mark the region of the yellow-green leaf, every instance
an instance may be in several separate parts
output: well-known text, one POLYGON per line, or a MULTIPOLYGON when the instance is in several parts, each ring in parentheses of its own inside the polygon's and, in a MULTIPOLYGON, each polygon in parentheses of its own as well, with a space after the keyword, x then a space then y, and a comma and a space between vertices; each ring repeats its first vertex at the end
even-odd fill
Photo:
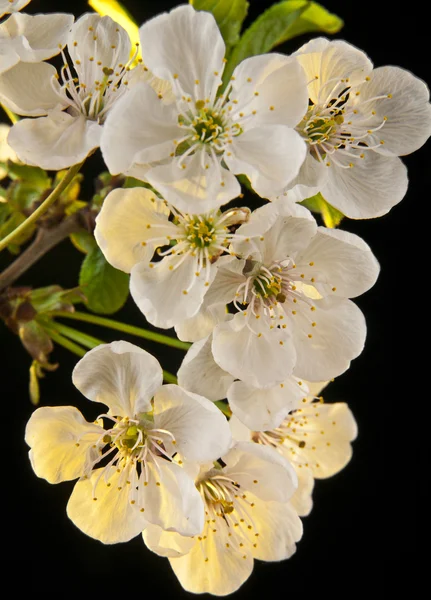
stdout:
POLYGON ((266 53, 275 47, 301 34, 317 31, 333 34, 340 30, 344 22, 338 17, 330 13, 323 7, 317 3, 304 0, 286 0, 272 6, 258 17, 254 22, 243 34, 240 40, 233 50, 226 66, 223 78, 225 86, 229 81, 236 66, 243 60, 248 57, 266 53))
POLYGON ((125 273, 114 268, 108 263, 100 249, 97 246, 89 252, 82 263, 79 280, 79 284, 87 300, 87 306, 91 311, 101 314, 112 314, 121 308, 127 300, 129 289, 129 276, 125 273))
POLYGON ((339 211, 325 200, 321 193, 318 194, 304 200, 301 204, 310 210, 310 211, 320 213, 326 227, 331 228, 336 228, 345 216, 339 211))
POLYGON ((247 15, 249 4, 246 0, 190 0, 190 2, 196 10, 206 11, 212 13, 219 27, 222 36, 225 42, 228 55, 230 49, 238 43, 240 36, 241 27, 247 15))

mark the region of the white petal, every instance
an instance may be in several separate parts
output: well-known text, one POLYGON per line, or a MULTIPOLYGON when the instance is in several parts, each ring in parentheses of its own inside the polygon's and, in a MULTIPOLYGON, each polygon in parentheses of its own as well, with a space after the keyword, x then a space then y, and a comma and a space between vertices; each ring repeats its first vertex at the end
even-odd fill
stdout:
POLYGON ((195 544, 194 538, 182 536, 176 532, 169 531, 165 531, 159 527, 151 524, 147 526, 142 535, 146 546, 153 552, 160 556, 173 558, 181 556, 188 553, 195 544))
MULTIPOLYGON (((115 174, 127 172, 134 165, 137 170, 133 176, 139 176, 139 165, 146 165, 168 158, 175 150, 174 140, 179 139, 182 135, 181 129, 178 125, 178 115, 174 106, 162 103, 154 91, 147 83, 139 83, 117 101, 109 112, 103 128, 101 147, 104 159, 111 173, 115 174)), ((141 167, 144 173, 148 167, 141 167)))
POLYGON ((210 283, 215 275, 215 267, 211 265, 207 273, 205 267, 197 272, 197 260, 189 256, 180 264, 181 258, 168 256, 150 268, 145 262, 139 263, 131 269, 130 291, 134 300, 148 321, 155 326, 167 329, 193 316, 199 310, 210 283))
POLYGON ((336 297, 314 300, 315 312, 309 313, 308 307, 298 311, 295 316, 286 315, 289 320, 288 326, 294 327, 293 337, 297 356, 297 360, 294 370, 294 375, 311 381, 320 381, 338 376, 349 368, 350 362, 362 352, 366 335, 366 327, 364 317, 359 308, 351 301, 336 297), (311 314, 316 325, 311 327, 311 314))
POLYGON ((307 423, 301 432, 307 432, 306 442, 305 447, 300 447, 295 443, 296 460, 309 466, 315 478, 325 478, 330 477, 344 468, 352 457, 351 441, 357 437, 357 426, 354 418, 347 404, 343 403, 325 404, 314 404, 306 406, 302 409, 301 415, 307 423))
POLYGON ((306 146, 304 141, 297 132, 283 125, 264 125, 246 131, 234 139, 230 150, 232 156, 225 152, 224 159, 230 170, 237 175, 244 174, 248 177, 254 190, 262 197, 271 197, 282 191, 297 175, 306 155, 306 146))
POLYGON ((295 57, 289 57, 279 54, 265 54, 245 59, 236 68, 233 74, 232 92, 230 94, 230 100, 236 100, 235 111, 231 116, 235 119, 239 112, 244 112, 246 117, 256 111, 253 117, 244 122, 244 129, 267 124, 282 124, 294 128, 301 120, 308 108, 308 99, 307 82, 304 71, 295 57))
POLYGON ((144 514, 137 505, 132 505, 129 499, 129 486, 119 486, 121 474, 116 469, 112 469, 109 478, 99 477, 104 469, 97 469, 92 474, 91 478, 79 481, 75 486, 67 506, 67 514, 74 524, 86 534, 106 544, 110 544, 128 541, 143 531, 147 523, 144 514), (99 480, 94 491, 98 500, 94 500, 93 489, 98 478, 99 480))
POLYGON ((226 474, 239 484, 242 489, 251 491, 255 496, 265 501, 287 502, 293 495, 297 487, 297 476, 292 466, 285 458, 272 448, 251 442, 238 442, 222 460, 226 465, 224 470, 226 474))
POLYGON ((370 75, 370 80, 357 87, 358 96, 352 94, 352 104, 356 106, 359 112, 356 120, 360 122, 365 130, 370 130, 380 125, 385 117, 384 126, 377 132, 366 138, 369 146, 380 145, 378 152, 391 156, 398 156, 410 154, 421 147, 431 135, 431 106, 429 100, 430 94, 426 83, 408 71, 398 67, 386 66, 375 69, 370 75), (386 95, 390 97, 372 101, 373 97, 386 95), (385 144, 380 144, 382 139, 385 144))
MULTIPOLYGON (((401 160, 395 157, 385 157, 368 150, 364 158, 355 161, 353 168, 343 168, 332 163, 328 169, 328 178, 321 190, 323 196, 330 204, 352 219, 362 219, 378 217, 384 215, 395 205, 402 200, 406 193, 408 184, 407 171, 401 160)), ((349 162, 348 155, 341 158, 337 156, 338 161, 345 164, 349 162)))
POLYGON ((227 532, 222 531, 225 525, 221 524, 215 530, 205 529, 202 533, 207 536, 205 541, 200 542, 195 540, 195 544, 189 553, 181 557, 169 559, 171 566, 181 585, 186 591, 197 594, 208 593, 218 596, 225 596, 234 592, 246 581, 251 574, 253 567, 253 559, 250 552, 244 553, 232 548, 227 552, 226 546, 227 532))
POLYGON ((244 260, 228 256, 223 256, 215 263, 217 268, 216 275, 205 297, 205 306, 209 306, 220 305, 224 306, 232 302, 235 297, 236 292, 239 286, 246 280, 243 274, 243 270, 246 264, 244 260))
POLYGON ((317 290, 324 296, 333 294, 345 297, 353 298, 365 292, 373 286, 379 273, 379 265, 370 248, 359 236, 342 230, 319 227, 317 232, 310 244, 296 259, 297 269, 304 274, 306 281, 311 276, 315 277, 317 290))
POLYGON ((243 381, 234 382, 230 387, 227 393, 227 396, 231 410, 249 429, 257 431, 264 431, 278 427, 283 420, 291 410, 297 409, 304 394, 303 393, 295 378, 291 377, 280 384, 271 388, 262 389, 254 388, 243 381))
POLYGON ((87 461, 93 453, 92 447, 104 433, 104 429, 97 425, 86 421, 82 415, 75 407, 63 406, 59 407, 43 407, 35 410, 26 426, 25 441, 31 448, 31 462, 36 475, 43 478, 52 483, 76 479, 84 474, 87 461))
POLYGON ((141 412, 145 412, 151 409, 151 399, 162 384, 163 376, 159 362, 147 352, 127 342, 119 341, 109 344, 101 345, 91 350, 78 362, 73 371, 72 378, 74 385, 90 400, 102 403, 109 407, 112 415, 133 417, 141 412))
POLYGON ((131 43, 127 32, 117 23, 107 16, 102 17, 94 13, 87 13, 80 17, 73 26, 68 37, 68 51, 78 74, 80 82, 85 84, 90 89, 94 89, 96 81, 101 82, 105 76, 104 69, 112 69, 114 73, 128 64, 131 48, 131 43))
POLYGON ((210 306, 206 306, 206 298, 208 295, 208 291, 204 299, 204 303, 196 314, 192 317, 175 326, 175 330, 178 338, 183 341, 193 342, 198 341, 211 334, 216 324, 225 320, 226 314, 226 306, 222 304, 210 306))
POLYGON ((214 331, 212 348, 214 359, 221 368, 230 373, 236 378, 241 379, 255 387, 270 387, 282 382, 289 376, 295 364, 295 349, 291 339, 286 331, 278 328, 270 329, 268 323, 260 319, 261 330, 255 332, 248 327, 243 313, 237 313, 232 321, 217 325, 214 331))
POLYGON ((317 194, 323 187, 327 174, 327 169, 323 163, 314 158, 312 154, 308 151, 306 157, 296 178, 292 181, 278 198, 282 199, 286 198, 289 202, 300 202, 317 194))
POLYGON ((0 0, 0 18, 6 14, 13 13, 20 10, 26 6, 31 0, 0 0))
POLYGON ((372 71, 372 64, 366 55, 358 49, 342 40, 336 40, 330 41, 324 38, 315 38, 301 47, 295 54, 298 60, 305 71, 307 79, 310 98, 314 104, 326 104, 326 100, 338 96, 346 87, 346 78, 351 86, 356 85, 365 80, 365 77, 372 71))
MULTIPOLYGON (((148 461, 146 466, 145 475, 148 473, 147 485, 140 483, 140 494, 139 503, 145 510, 145 516, 149 523, 156 525, 167 531, 175 531, 181 535, 192 536, 201 532, 204 524, 204 507, 202 499, 194 483, 185 470, 178 465, 162 458, 157 460, 157 467, 152 461, 148 461)), ((145 477, 143 472, 141 478, 145 477)))
POLYGON ((208 336, 207 338, 193 344, 186 354, 177 374, 179 385, 187 390, 205 397, 212 401, 216 401, 226 398, 228 389, 234 379, 231 375, 219 367, 214 360, 211 349, 212 340, 212 336, 208 336))
POLYGON ((196 11, 190 6, 185 5, 177 8, 168 13, 164 13, 146 22, 140 29, 143 59, 145 64, 157 77, 175 82, 181 86, 183 92, 198 100, 213 99, 216 91, 221 82, 225 45, 215 20, 211 13, 202 11, 196 11))
POLYGON ((259 536, 257 542, 251 531, 249 534, 252 544, 256 543, 253 553, 254 558, 265 561, 278 561, 286 559, 292 556, 296 549, 296 542, 301 539, 303 530, 301 521, 296 511, 290 503, 268 502, 264 502, 258 498, 254 498, 251 494, 250 499, 254 504, 252 515, 255 530, 259 532, 259 536))
POLYGON ((23 62, 37 62, 48 59, 60 53, 60 47, 65 47, 67 35, 72 26, 74 19, 73 15, 61 13, 55 14, 41 14, 37 15, 19 14, 12 15, 8 20, 0 25, 0 39, 4 36, 9 36, 15 50, 23 62))
POLYGON ((169 235, 174 238, 177 227, 168 221, 170 211, 163 202, 158 200, 154 193, 145 188, 136 187, 128 189, 116 189, 109 193, 103 203, 102 208, 96 219, 96 227, 94 233, 97 242, 108 262, 116 268, 129 273, 134 265, 142 261, 149 261, 152 257, 156 247, 169 243, 169 239, 157 244, 147 243, 151 238, 161 238, 169 235))
POLYGON ((175 385, 164 385, 154 397, 154 421, 156 428, 168 429, 175 437, 176 445, 166 442, 167 447, 173 452, 177 451, 182 456, 189 461, 203 462, 217 459, 228 451, 231 441, 230 430, 226 418, 217 407, 204 397, 186 391, 175 385))
POLYGON ((252 436, 253 432, 241 421, 237 417, 233 413, 229 421, 229 425, 232 433, 233 441, 237 442, 241 441, 250 442, 252 441, 252 436))
POLYGON ((0 97, 2 102, 11 110, 19 115, 30 116, 36 116, 45 115, 48 111, 65 107, 66 103, 60 94, 60 86, 55 78, 57 71, 53 66, 46 63, 38 63, 34 64, 21 62, 1 75, 0 80, 0 97))
MULTIPOLYGON (((0 38, 0 75, 11 68, 19 62, 20 58, 13 47, 11 47, 8 38, 4 40, 0 38)), ((1 77, 0 79, 0 86, 1 84, 1 77)))
POLYGON ((48 116, 35 119, 24 119, 15 124, 11 130, 8 140, 20 159, 26 163, 50 170, 58 170, 67 168, 84 160, 92 150, 98 147, 101 133, 101 126, 95 122, 87 119, 82 115, 74 117, 65 112, 51 112, 48 116))
POLYGON ((314 486, 314 479, 312 470, 302 465, 300 469, 297 465, 295 469, 298 479, 298 488, 289 503, 298 514, 301 517, 307 516, 311 511, 313 506, 312 493, 314 486))
POLYGON ((241 189, 236 177, 226 169, 221 166, 219 159, 214 159, 203 150, 198 150, 193 156, 187 157, 180 162, 178 157, 166 164, 155 167, 146 173, 146 179, 161 193, 163 197, 180 210, 184 212, 201 214, 217 208, 240 195, 241 189))

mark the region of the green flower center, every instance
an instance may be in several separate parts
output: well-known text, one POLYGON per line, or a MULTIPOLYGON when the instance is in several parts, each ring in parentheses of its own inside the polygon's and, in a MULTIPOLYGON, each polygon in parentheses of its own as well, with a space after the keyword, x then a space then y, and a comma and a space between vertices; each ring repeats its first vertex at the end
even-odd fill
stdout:
POLYGON ((282 279, 278 276, 273 274, 270 278, 266 273, 259 273, 255 278, 253 282, 253 287, 256 295, 260 297, 266 298, 271 297, 275 297, 278 302, 283 302, 286 300, 286 296, 282 292, 282 279))
POLYGON ((198 216, 190 215, 188 221, 185 225, 185 231, 187 238, 191 245, 193 247, 201 249, 210 247, 213 243, 217 241, 217 232, 212 219, 199 218, 198 216))

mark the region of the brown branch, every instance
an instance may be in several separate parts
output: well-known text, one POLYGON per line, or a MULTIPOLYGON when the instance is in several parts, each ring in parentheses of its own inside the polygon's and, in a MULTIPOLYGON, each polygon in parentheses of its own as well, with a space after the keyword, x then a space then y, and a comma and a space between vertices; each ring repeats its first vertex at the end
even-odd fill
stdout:
POLYGON ((66 238, 71 234, 85 229, 82 223, 82 215, 80 210, 67 218, 57 226, 52 228, 40 228, 34 240, 18 258, 0 274, 0 292, 12 284, 25 272, 43 256, 50 250, 66 238))

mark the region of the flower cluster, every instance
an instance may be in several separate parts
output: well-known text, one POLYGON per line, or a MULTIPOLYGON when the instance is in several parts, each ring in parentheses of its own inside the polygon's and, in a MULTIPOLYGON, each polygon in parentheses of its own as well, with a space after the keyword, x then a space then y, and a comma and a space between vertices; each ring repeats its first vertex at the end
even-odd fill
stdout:
POLYGON ((142 185, 119 187, 107 194, 96 220, 95 239, 108 264, 130 275, 130 294, 148 322, 161 329, 175 328, 179 339, 192 343, 178 372, 178 385, 163 385, 163 370, 152 355, 122 340, 94 348, 77 364, 72 381, 88 399, 109 407, 94 423, 87 422, 75 407, 47 407, 36 409, 27 426, 26 439, 34 472, 52 483, 78 478, 67 507, 68 516, 84 533, 107 544, 128 541, 139 533, 150 550, 168 559, 182 586, 190 592, 224 595, 234 592, 251 574, 254 559, 274 562, 291 557, 302 534, 302 520, 311 510, 314 479, 330 477, 348 464, 356 423, 345 403, 325 404, 319 393, 328 381, 344 373, 365 346, 366 326, 363 314, 352 300, 373 287, 380 266, 366 242, 347 231, 320 226, 302 201, 320 193, 327 203, 352 219, 379 217, 389 211, 407 192, 407 172, 399 157, 414 152, 431 134, 431 107, 426 84, 397 66, 374 68, 367 55, 344 41, 316 38, 290 56, 274 53, 248 57, 237 66, 228 82, 223 80, 226 48, 214 16, 185 5, 153 18, 140 28, 140 44, 133 50, 127 32, 111 18, 88 13, 74 22, 70 15, 26 15, 17 13, 27 2, 1 2, 0 13, 14 13, 0 25, 0 100, 8 109, 23 117, 11 128, 7 141, 21 162, 57 171, 80 163, 99 147, 110 173, 140 180, 142 185), (231 202, 241 195, 240 174, 263 202, 256 210, 231 202), (45 60, 60 52, 64 63, 59 72, 45 60))

